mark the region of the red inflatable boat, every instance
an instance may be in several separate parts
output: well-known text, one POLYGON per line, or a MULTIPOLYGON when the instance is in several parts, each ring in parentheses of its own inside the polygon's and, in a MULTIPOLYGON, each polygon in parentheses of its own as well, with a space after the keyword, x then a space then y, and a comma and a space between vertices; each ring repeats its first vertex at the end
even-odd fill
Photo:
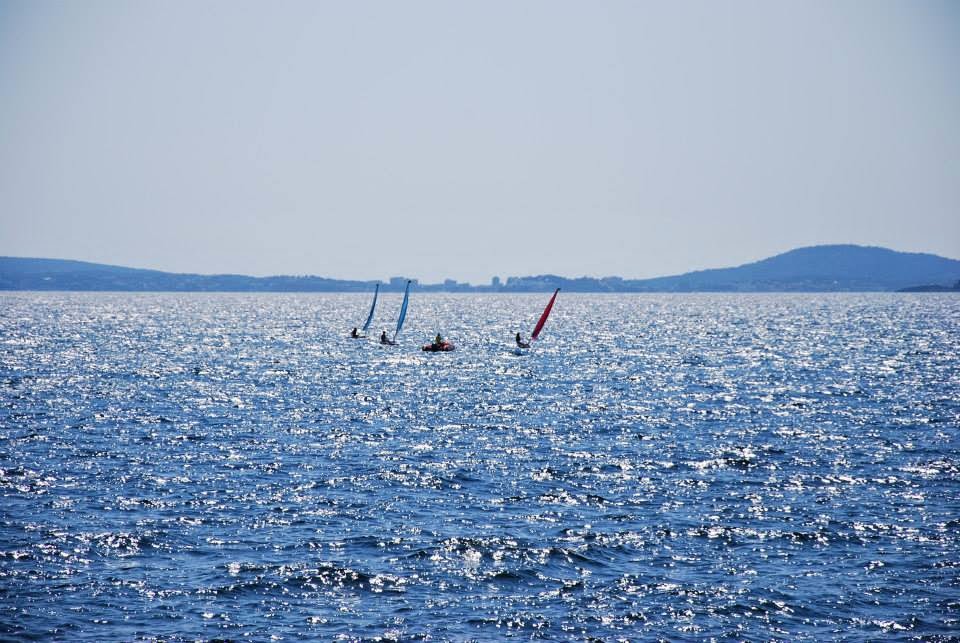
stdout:
POLYGON ((452 351, 456 348, 451 342, 444 341, 439 344, 432 343, 426 344, 422 346, 422 351, 429 352, 443 352, 452 351))

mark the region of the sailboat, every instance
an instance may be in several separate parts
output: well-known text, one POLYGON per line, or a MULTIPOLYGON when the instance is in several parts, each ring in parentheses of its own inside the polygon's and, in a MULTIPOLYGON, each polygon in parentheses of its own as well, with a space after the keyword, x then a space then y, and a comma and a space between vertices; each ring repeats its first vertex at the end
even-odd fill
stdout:
POLYGON ((531 342, 521 342, 519 333, 517 333, 517 347, 513 352, 518 355, 524 355, 522 349, 529 348, 532 342, 537 340, 549 316, 557 296, 561 288, 556 288, 553 294, 542 313, 531 335, 531 342))
POLYGON ((385 330, 381 337, 381 344, 390 345, 396 345, 396 337, 401 330, 407 313, 409 298, 409 293, 411 281, 407 280, 404 296, 399 315, 396 329, 393 335, 392 339, 387 339, 385 330))
MULTIPOLYGON (((378 297, 379 283, 375 284, 375 292, 368 316, 362 327, 362 331, 366 334, 373 319, 378 297)), ((367 336, 365 335, 356 334, 356 328, 351 335, 352 338, 362 338, 367 336)))

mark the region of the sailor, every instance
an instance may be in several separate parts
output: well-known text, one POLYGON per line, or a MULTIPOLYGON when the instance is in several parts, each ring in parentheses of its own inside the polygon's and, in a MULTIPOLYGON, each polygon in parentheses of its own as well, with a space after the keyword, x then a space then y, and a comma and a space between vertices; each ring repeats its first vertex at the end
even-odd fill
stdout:
POLYGON ((441 336, 439 332, 438 333, 434 341, 434 346, 438 348, 442 345, 443 341, 441 336))
POLYGON ((384 330, 381 335, 380 338, 380 343, 383 344, 389 344, 390 342, 388 338, 387 337, 386 331, 384 330))
POLYGON ((354 327, 351 333, 351 337, 354 338, 359 338, 360 336, 358 332, 358 328, 354 327))
POLYGON ((521 335, 518 331, 515 338, 517 346, 521 348, 529 348, 529 343, 525 342, 523 342, 521 338, 521 335))

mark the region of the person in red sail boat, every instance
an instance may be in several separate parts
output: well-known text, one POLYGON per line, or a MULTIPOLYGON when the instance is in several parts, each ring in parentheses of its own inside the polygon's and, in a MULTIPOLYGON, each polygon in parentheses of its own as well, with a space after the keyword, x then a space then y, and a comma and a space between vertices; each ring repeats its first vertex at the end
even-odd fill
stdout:
POLYGON ((516 343, 519 348, 530 348, 530 342, 523 342, 521 336, 520 332, 517 332, 515 337, 516 343))

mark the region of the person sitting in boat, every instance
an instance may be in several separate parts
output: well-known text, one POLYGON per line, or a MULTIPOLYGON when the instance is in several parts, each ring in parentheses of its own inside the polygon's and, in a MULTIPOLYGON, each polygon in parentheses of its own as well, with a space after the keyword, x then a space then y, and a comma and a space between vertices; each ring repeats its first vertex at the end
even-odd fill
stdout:
POLYGON ((442 338, 440 333, 438 332, 434 341, 433 344, 436 348, 440 348, 442 346, 443 342, 442 338))
POLYGON ((359 338, 361 337, 358 332, 358 328, 354 327, 350 335, 353 338, 359 338))
POLYGON ((380 343, 389 345, 391 343, 387 336, 385 329, 381 334, 380 339, 380 343))
POLYGON ((516 343, 519 348, 529 348, 530 345, 529 342, 523 342, 521 336, 521 335, 518 331, 515 338, 516 342, 516 343))

